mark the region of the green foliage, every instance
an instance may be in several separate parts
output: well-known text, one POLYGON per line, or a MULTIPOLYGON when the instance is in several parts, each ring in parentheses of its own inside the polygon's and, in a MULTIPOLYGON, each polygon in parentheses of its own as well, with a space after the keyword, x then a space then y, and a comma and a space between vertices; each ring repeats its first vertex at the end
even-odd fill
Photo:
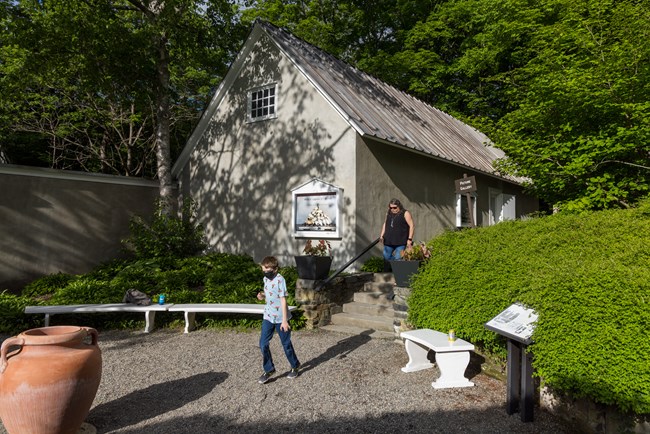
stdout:
POLYGON ((40 319, 32 315, 28 316, 23 313, 26 306, 34 304, 32 298, 25 296, 18 296, 4 291, 0 293, 0 333, 14 335, 19 333, 27 329, 38 327, 40 319))
POLYGON ((650 40, 647 36, 650 11, 646 3, 634 0, 604 1, 545 0, 534 2, 519 0, 461 0, 442 3, 428 18, 407 29, 403 47, 392 55, 376 70, 380 76, 441 109, 468 121, 485 132, 509 157, 499 163, 500 171, 529 178, 529 190, 550 204, 569 210, 626 208, 647 194, 649 182, 650 92, 650 40))
POLYGON ((134 216, 131 220, 129 226, 131 234, 127 239, 123 240, 123 246, 138 259, 149 258, 182 258, 198 254, 206 247, 203 226, 196 222, 196 208, 192 200, 186 200, 184 204, 181 217, 168 216, 160 202, 157 206, 151 224, 147 223, 142 217, 134 216))
POLYGON ((379 273, 384 271, 384 261, 383 257, 371 257, 365 261, 361 267, 359 271, 368 272, 379 273))
POLYGON ((41 296, 45 296, 53 294, 59 289, 65 287, 70 281, 74 279, 74 276, 59 272, 59 273, 48 275, 33 281, 24 287, 21 293, 23 296, 35 298, 41 296))
POLYGON ((80 277, 71 282, 66 286, 56 291, 50 299, 48 299, 46 304, 51 305, 80 304, 91 303, 117 303, 122 302, 124 294, 120 287, 115 287, 108 282, 80 276, 80 277))
POLYGON ((455 329, 459 336, 498 354, 505 355, 504 340, 483 325, 512 303, 520 302, 536 310, 540 316, 530 348, 533 354, 535 372, 554 388, 639 413, 650 413, 650 343, 646 331, 650 323, 650 248, 650 218, 647 199, 637 209, 558 215, 515 222, 506 222, 490 227, 445 234, 431 241, 432 257, 415 278, 409 304, 409 319, 415 327, 442 330, 455 329))
POLYGON ((248 30, 235 19, 238 9, 234 1, 222 0, 208 1, 180 0, 155 6, 148 2, 133 1, 128 7, 123 1, 88 2, 79 0, 54 0, 40 2, 20 1, 3 2, 0 11, 0 76, 2 80, 0 91, 0 134, 3 149, 10 162, 154 178, 160 165, 170 166, 206 105, 211 93, 225 73, 248 30), (159 127, 168 131, 162 147, 170 152, 154 151, 159 127), (165 109, 163 113, 152 114, 153 106, 165 109))
MULTIPOLYGON (((250 256, 219 253, 212 253, 207 255, 182 258, 165 257, 140 259, 131 261, 117 260, 100 266, 86 275, 71 276, 58 273, 34 281, 23 290, 23 296, 19 297, 3 293, 0 297, 0 332, 7 333, 23 330, 28 326, 35 327, 40 323, 38 316, 23 314, 24 306, 42 304, 47 305, 101 303, 120 303, 127 289, 135 288, 149 295, 154 303, 158 301, 159 294, 164 293, 168 303, 261 303, 255 296, 262 287, 262 274, 259 266, 250 256)), ((78 323, 101 328, 141 328, 141 319, 135 320, 132 314, 57 315, 53 321, 78 323)), ((256 316, 237 314, 220 315, 199 315, 196 323, 202 326, 237 327, 258 327, 262 320, 256 316)), ((287 299, 288 305, 295 305, 295 284, 298 277, 294 266, 279 269, 287 281, 289 292, 287 299)), ((157 317, 158 325, 175 324, 183 318, 171 314, 157 317)), ((304 327, 306 321, 301 312, 293 312, 292 328, 304 327)))

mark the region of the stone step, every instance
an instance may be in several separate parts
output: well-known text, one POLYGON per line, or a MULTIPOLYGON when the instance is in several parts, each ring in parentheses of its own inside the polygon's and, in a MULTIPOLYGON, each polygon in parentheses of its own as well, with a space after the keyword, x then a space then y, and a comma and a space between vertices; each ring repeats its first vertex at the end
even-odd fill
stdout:
POLYGON ((334 325, 349 326, 388 332, 394 332, 393 319, 387 317, 367 315, 346 313, 345 312, 332 315, 330 324, 334 325))
POLYGON ((373 273, 373 281, 377 283, 395 283, 395 281, 393 273, 373 273))
POLYGON ((372 304, 360 302, 353 302, 344 304, 342 309, 344 313, 357 314, 375 316, 380 316, 384 317, 393 318, 395 313, 392 306, 377 304, 374 303, 372 304))
POLYGON ((354 294, 353 301, 361 303, 372 304, 385 306, 392 307, 393 303, 393 294, 391 294, 380 292, 356 292, 354 294))
POLYGON ((366 282, 363 286, 363 292, 379 292, 388 293, 392 292, 395 286, 395 282, 366 282))
POLYGON ((331 324, 326 326, 320 327, 320 329, 325 330, 329 332, 333 332, 345 334, 350 335, 369 336, 370 338, 389 339, 393 340, 397 339, 394 332, 390 332, 371 329, 359 327, 350 326, 336 325, 331 324))

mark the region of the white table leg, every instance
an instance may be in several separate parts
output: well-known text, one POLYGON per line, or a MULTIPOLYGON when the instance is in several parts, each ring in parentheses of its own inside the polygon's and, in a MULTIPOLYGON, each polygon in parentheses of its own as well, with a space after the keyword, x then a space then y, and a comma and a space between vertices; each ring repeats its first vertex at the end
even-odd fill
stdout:
POLYGON ((467 367, 469 365, 470 355, 469 351, 460 351, 458 352, 436 352, 436 362, 439 368, 441 374, 437 381, 432 382, 432 386, 437 389, 456 387, 469 387, 474 386, 474 383, 465 378, 464 374, 467 367))
POLYGON ((195 312, 190 312, 186 311, 184 312, 185 320, 185 329, 184 333, 188 333, 195 328, 195 312))
POLYGON ((405 339, 405 348, 409 358, 409 362, 401 370, 404 372, 413 372, 425 369, 432 368, 434 365, 427 357, 429 349, 408 339, 405 339))

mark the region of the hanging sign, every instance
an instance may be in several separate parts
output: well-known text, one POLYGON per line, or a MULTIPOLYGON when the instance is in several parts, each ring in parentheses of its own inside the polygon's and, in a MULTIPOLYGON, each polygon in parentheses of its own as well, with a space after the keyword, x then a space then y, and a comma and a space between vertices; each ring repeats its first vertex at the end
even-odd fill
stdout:
POLYGON ((455 180, 456 193, 461 194, 474 192, 477 190, 476 181, 474 176, 466 177, 459 179, 455 180))
POLYGON ((314 179, 292 190, 293 205, 292 212, 292 222, 294 237, 299 238, 314 238, 323 239, 340 237, 340 215, 342 195, 342 189, 317 179, 314 179))

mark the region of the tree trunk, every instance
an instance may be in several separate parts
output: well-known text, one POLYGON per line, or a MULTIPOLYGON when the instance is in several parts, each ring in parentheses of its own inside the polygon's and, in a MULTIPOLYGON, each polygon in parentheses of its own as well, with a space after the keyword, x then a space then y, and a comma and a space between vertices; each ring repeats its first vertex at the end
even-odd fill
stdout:
POLYGON ((157 120, 156 133, 156 145, 157 171, 159 182, 159 191, 161 211, 166 215, 171 215, 173 210, 173 197, 171 167, 170 122, 170 102, 169 89, 170 83, 169 60, 169 54, 167 46, 167 39, 165 35, 161 35, 159 42, 159 62, 157 67, 158 77, 158 86, 156 116, 157 120))

